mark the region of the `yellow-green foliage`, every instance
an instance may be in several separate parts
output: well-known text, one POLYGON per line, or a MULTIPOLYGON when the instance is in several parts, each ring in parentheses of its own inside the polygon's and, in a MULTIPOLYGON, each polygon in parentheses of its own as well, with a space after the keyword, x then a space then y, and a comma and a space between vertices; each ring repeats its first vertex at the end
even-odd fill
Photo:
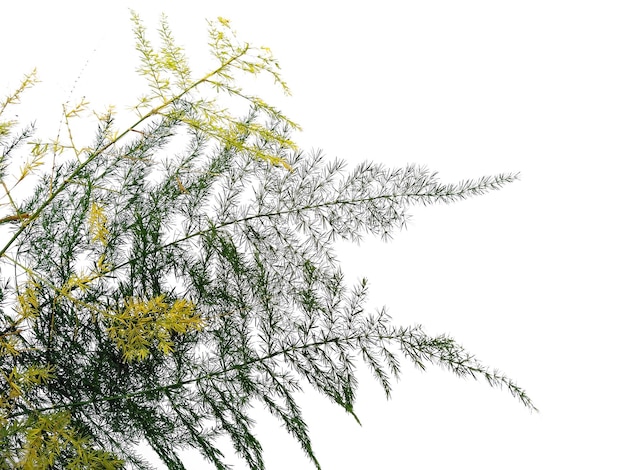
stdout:
POLYGON ((177 299, 171 303, 166 302, 164 294, 157 297, 146 300, 132 298, 126 299, 124 307, 116 312, 107 314, 110 325, 107 330, 111 338, 121 351, 125 361, 143 360, 149 356, 151 348, 155 348, 165 354, 171 353, 174 345, 173 334, 184 334, 190 331, 203 329, 204 320, 196 313, 194 304, 184 299, 177 299))
POLYGON ((18 453, 19 457, 5 456, 5 462, 13 468, 28 470, 40 470, 52 468, 62 452, 72 454, 65 468, 74 470, 93 469, 103 469, 112 470, 122 468, 123 462, 110 453, 93 448, 92 444, 73 429, 70 412, 58 412, 54 413, 37 413, 20 423, 20 430, 24 435, 23 445, 18 453))
MULTIPOLYGON (((20 84, 14 92, 5 97, 5 98, 0 105, 0 118, 1 118, 8 106, 19 104, 22 93, 27 89, 33 86, 37 82, 36 73, 36 68, 33 71, 26 75, 25 75, 20 84)), ((17 123, 15 120, 4 120, 0 119, 0 140, 6 138, 14 128, 17 123)))
MULTIPOLYGON (((70 412, 40 413, 35 411, 26 418, 15 419, 11 415, 17 404, 29 406, 28 402, 24 397, 24 393, 30 389, 45 384, 54 376, 51 366, 40 367, 32 365, 22 371, 15 367, 8 371, 0 371, 1 378, 4 383, 5 392, 0 395, 0 435, 7 443, 10 438, 14 443, 14 447, 0 448, 0 468, 8 468, 38 470, 51 468, 62 452, 71 454, 67 467, 69 469, 82 469, 95 468, 112 469, 121 468, 123 463, 110 453, 94 448, 92 443, 78 434, 71 426, 71 416, 70 412)), ((16 338, 15 332, 3 334, 0 338, 0 356, 20 353, 14 342, 10 348, 6 345, 16 338)))
POLYGON ((91 205, 88 220, 90 233, 93 241, 96 241, 106 246, 107 242, 106 239, 109 233, 106 227, 107 217, 103 206, 97 202, 93 202, 91 205))
POLYGON ((15 323, 18 324, 27 319, 34 317, 38 313, 39 303, 37 296, 38 283, 30 276, 17 297, 17 309, 18 317, 15 323))
MULTIPOLYGON (((193 78, 187 59, 181 47, 175 44, 165 16, 162 17, 159 33, 162 45, 160 50, 155 50, 146 35, 146 31, 137 14, 133 13, 135 27, 136 47, 140 55, 142 64, 138 72, 148 80, 151 92, 141 97, 136 109, 141 121, 150 116, 162 115, 180 119, 192 128, 231 146, 236 150, 248 152, 251 156, 291 169, 283 159, 258 147, 245 144, 238 138, 241 134, 241 123, 227 108, 220 105, 219 93, 237 97, 262 110, 272 117, 296 129, 298 125, 258 97, 247 93, 236 82, 237 73, 255 74, 268 73, 286 94, 290 91, 278 72, 280 68, 268 47, 255 48, 246 43, 240 45, 227 19, 219 17, 217 22, 208 21, 210 51, 216 60, 215 68, 199 78, 193 78), (181 114, 179 110, 170 109, 173 103, 195 91, 203 85, 209 85, 217 94, 209 100, 203 96, 194 96, 192 110, 181 114)), ((295 149, 295 144, 278 133, 262 126, 247 126, 245 130, 252 135, 295 149)))
MULTIPOLYGON (((10 162, 7 159, 7 153, 0 154, 0 180, 7 198, 9 202, 0 202, 0 208, 5 205, 9 204, 14 212, 17 212, 17 207, 11 196, 10 191, 22 181, 37 168, 43 165, 43 160, 47 150, 45 145, 37 142, 32 144, 31 154, 26 162, 20 167, 18 175, 11 189, 9 189, 4 179, 6 169, 10 162)), ((19 121, 12 119, 7 120, 3 119, 3 115, 9 106, 14 106, 20 104, 22 94, 29 88, 33 87, 38 82, 35 69, 24 77, 14 92, 6 96, 0 104, 0 144, 4 144, 14 131, 19 121)), ((0 224, 9 221, 16 220, 20 220, 22 214, 14 214, 6 217, 0 218, 0 224)))

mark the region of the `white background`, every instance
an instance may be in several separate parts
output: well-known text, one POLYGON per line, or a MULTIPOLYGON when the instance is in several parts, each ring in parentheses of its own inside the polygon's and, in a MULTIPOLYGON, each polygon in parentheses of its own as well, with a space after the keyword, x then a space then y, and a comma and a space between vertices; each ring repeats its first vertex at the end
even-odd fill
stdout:
MULTIPOLYGON (((94 104, 132 105, 139 92, 128 5, 138 10, 149 27, 157 28, 160 11, 168 13, 173 30, 202 72, 206 18, 227 17, 243 40, 272 47, 294 96, 266 96, 305 128, 297 138, 303 149, 322 148, 328 156, 356 162, 366 159, 394 165, 416 162, 437 171, 445 183, 503 172, 521 172, 522 180, 495 193, 452 205, 416 209, 408 231, 398 234, 390 244, 369 240, 358 247, 341 245, 340 254, 350 283, 365 275, 371 282, 371 308, 386 305, 398 323, 421 323, 430 334, 449 333, 484 362, 507 373, 525 387, 541 412, 533 415, 506 393, 479 382, 462 380, 434 367, 421 374, 407 366, 390 402, 364 369, 356 409, 364 427, 326 400, 309 391, 301 398, 317 454, 324 469, 434 469, 625 468, 623 361, 625 229, 623 225, 626 86, 626 9, 621 1, 347 1, 207 1, 56 2, 20 0, 0 5, 0 89, 4 94, 35 65, 42 81, 19 110, 21 120, 36 117, 43 137, 53 137, 59 124, 61 102, 85 95, 94 104)), ((258 428, 270 469, 311 468, 294 441, 261 411, 258 428)))

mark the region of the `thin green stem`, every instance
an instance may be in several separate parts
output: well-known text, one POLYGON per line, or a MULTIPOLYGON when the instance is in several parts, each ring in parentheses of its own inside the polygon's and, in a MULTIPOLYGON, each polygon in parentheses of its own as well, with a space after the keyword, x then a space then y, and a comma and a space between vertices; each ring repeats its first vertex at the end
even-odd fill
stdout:
MULTIPOLYGON (((357 205, 378 200, 385 199, 412 198, 412 197, 433 198, 437 197, 441 198, 454 196, 451 194, 433 194, 417 192, 418 193, 392 194, 388 194, 349 200, 339 199, 318 204, 272 212, 257 214, 242 218, 226 222, 211 228, 197 231, 141 254, 143 256, 153 254, 160 251, 188 240, 208 233, 213 230, 239 223, 244 223, 251 220, 262 218, 268 218, 288 215, 295 213, 314 210, 327 207, 345 205, 357 205)), ((138 258, 132 258, 111 268, 109 272, 112 272, 125 266, 136 260, 138 258)))
MULTIPOLYGON (((164 392, 222 375, 232 371, 241 369, 253 364, 266 361, 275 357, 294 351, 307 349, 334 343, 342 343, 350 345, 363 339, 369 339, 370 335, 357 334, 352 336, 328 338, 323 340, 283 349, 223 369, 217 372, 213 372, 185 380, 180 380, 172 384, 144 389, 134 392, 57 405, 19 412, 7 415, 8 419, 28 414, 32 411, 42 412, 68 408, 76 408, 96 403, 128 399, 156 392, 164 392)), ((429 354, 444 364, 451 365, 452 362, 457 368, 458 375, 468 374, 474 377, 478 375, 484 376, 490 383, 506 385, 513 394, 533 410, 537 410, 523 390, 506 377, 491 373, 477 363, 473 365, 468 365, 465 360, 452 361, 451 359, 429 354)), ((406 336, 406 332, 395 332, 395 334, 389 334, 385 335, 377 334, 376 338, 381 341, 398 341, 406 336)))
POLYGON ((40 207, 29 216, 0 251, 0 259, 4 256, 6 252, 32 221, 36 219, 47 206, 51 204, 54 199, 72 182, 73 178, 77 175, 91 162, 100 155, 113 146, 149 118, 158 114, 165 108, 181 98, 206 81, 212 76, 219 73, 241 57, 247 52, 248 45, 240 51, 240 54, 233 56, 218 68, 207 74, 179 93, 140 118, 133 124, 113 139, 108 142, 105 146, 93 153, 68 176, 55 191, 53 191, 40 207))

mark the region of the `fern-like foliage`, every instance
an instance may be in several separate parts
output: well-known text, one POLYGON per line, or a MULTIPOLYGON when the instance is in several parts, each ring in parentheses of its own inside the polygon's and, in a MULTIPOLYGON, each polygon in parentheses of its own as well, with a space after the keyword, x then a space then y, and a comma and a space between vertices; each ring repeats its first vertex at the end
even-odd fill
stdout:
MULTIPOLYGON (((367 307, 367 281, 347 286, 332 247, 337 238, 357 241, 367 233, 385 238, 406 224, 411 206, 454 202, 500 188, 518 178, 514 173, 443 185, 432 172, 413 165, 397 170, 366 162, 349 171, 343 161, 327 161, 321 153, 304 153, 294 148, 290 134, 296 125, 258 98, 248 96, 232 83, 231 65, 242 71, 268 70, 282 84, 273 60, 264 50, 254 58, 247 57, 251 47, 234 44, 227 21, 221 18, 210 30, 218 70, 195 81, 164 20, 159 34, 164 47, 155 53, 137 16, 133 18, 142 64, 139 72, 148 78, 151 91, 139 101, 140 120, 126 131, 116 130, 113 114, 103 114, 92 145, 55 164, 37 183, 31 195, 15 207, 12 233, 1 255, 19 274, 4 287, 3 294, 14 294, 17 308, 0 319, 0 457, 5 468, 119 468, 124 461, 129 468, 152 468, 135 447, 144 438, 170 469, 184 469, 178 450, 195 447, 216 469, 230 469, 217 442, 225 434, 251 469, 264 469, 262 447, 249 413, 253 404, 262 403, 297 441, 316 467, 320 467, 294 394, 305 381, 356 418, 356 366, 365 363, 389 396, 392 377, 398 377, 402 360, 423 369, 433 363, 461 376, 482 377, 491 385, 505 387, 527 407, 534 408, 526 393, 507 377, 481 364, 448 336, 428 336, 419 325, 395 326, 386 311, 367 307), (232 117, 199 92, 206 84, 250 101, 249 115, 232 117)), ((16 151, 25 138, 20 133, 12 140, 4 140, 5 156, 16 151)), ((49 144, 49 153, 64 146, 58 142, 49 144)))

